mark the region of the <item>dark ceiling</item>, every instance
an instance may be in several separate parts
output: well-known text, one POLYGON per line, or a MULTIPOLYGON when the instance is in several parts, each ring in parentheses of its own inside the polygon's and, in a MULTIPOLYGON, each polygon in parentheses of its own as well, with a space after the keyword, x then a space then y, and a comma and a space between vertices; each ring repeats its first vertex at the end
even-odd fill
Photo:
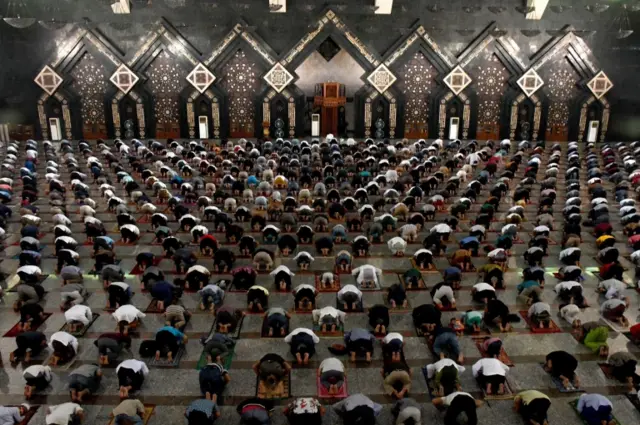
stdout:
POLYGON ((36 18, 37 22, 25 29, 14 28, 5 22, 0 22, 0 105, 9 98, 14 102, 22 96, 15 91, 20 87, 14 83, 29 82, 76 23, 86 24, 98 30, 124 53, 138 48, 148 33, 161 18, 165 18, 203 55, 209 53, 237 22, 244 21, 278 54, 286 52, 309 30, 322 12, 328 7, 335 11, 364 42, 382 56, 400 39, 406 36, 418 21, 442 47, 453 55, 457 55, 493 21, 508 33, 527 56, 532 56, 566 25, 572 25, 586 42, 615 85, 609 96, 614 112, 623 108, 626 114, 640 110, 640 80, 636 77, 640 69, 640 0, 551 0, 541 21, 526 20, 524 10, 525 0, 394 0, 392 15, 374 15, 373 0, 342 0, 331 2, 308 0, 287 0, 287 12, 283 14, 269 13, 268 0, 131 0, 133 12, 129 15, 114 15, 109 5, 116 0, 0 0, 0 17, 36 18), (620 29, 639 29, 625 39, 617 39, 620 29))

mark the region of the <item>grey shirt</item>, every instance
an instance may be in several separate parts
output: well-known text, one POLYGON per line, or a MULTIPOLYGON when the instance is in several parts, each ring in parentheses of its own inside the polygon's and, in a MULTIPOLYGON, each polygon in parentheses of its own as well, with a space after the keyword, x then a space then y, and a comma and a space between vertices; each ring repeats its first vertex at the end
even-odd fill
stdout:
POLYGON ((77 375, 85 377, 90 378, 94 377, 99 369, 99 367, 95 365, 89 364, 85 365, 83 365, 74 370, 70 373, 70 377, 72 375, 77 375))
POLYGON ((360 328, 355 328, 345 334, 345 341, 368 340, 375 341, 375 338, 372 333, 367 330, 360 328))
POLYGON ((362 406, 367 406, 374 410, 374 414, 378 416, 382 409, 382 406, 374 402, 363 394, 354 394, 339 402, 333 405, 334 409, 339 412, 347 412, 351 411, 356 408, 362 406))
POLYGON ((68 284, 63 286, 61 290, 61 293, 70 293, 77 292, 81 294, 82 294, 87 291, 83 284, 74 283, 72 284, 68 284))

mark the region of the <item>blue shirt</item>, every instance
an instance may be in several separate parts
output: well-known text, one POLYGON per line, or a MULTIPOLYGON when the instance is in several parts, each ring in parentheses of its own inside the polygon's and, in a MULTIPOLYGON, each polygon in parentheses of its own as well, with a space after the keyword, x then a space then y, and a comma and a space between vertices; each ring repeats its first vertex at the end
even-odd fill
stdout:
POLYGON ((28 254, 35 258, 40 258, 41 256, 42 255, 38 252, 29 250, 24 250, 26 251, 22 251, 22 253, 28 254))
POLYGON ((19 407, 0 406, 0 425, 11 425, 20 423, 24 418, 20 414, 19 407))
POLYGON ((205 399, 197 399, 192 402, 186 410, 186 415, 189 416, 191 412, 197 411, 198 412, 202 412, 206 414, 208 418, 212 418, 217 410, 217 405, 213 401, 205 399))
POLYGON ((444 272, 444 276, 459 274, 461 273, 461 270, 459 268, 455 267, 447 267, 444 272))
POLYGON ((112 238, 105 236, 101 236, 97 238, 103 240, 111 247, 113 247, 114 243, 114 240, 112 238))
POLYGON ((367 330, 360 328, 355 328, 345 334, 345 342, 360 340, 366 340, 375 341, 375 337, 367 330))
POLYGON ((164 326, 157 331, 156 335, 161 332, 163 331, 167 331, 174 335, 177 339, 182 339, 185 335, 177 329, 171 326, 164 326))
POLYGON ((466 244, 476 242, 474 243, 479 243, 478 238, 473 236, 469 236, 464 238, 460 241, 460 244, 466 244))
POLYGON ((518 293, 522 292, 525 289, 534 286, 539 286, 539 283, 536 281, 530 280, 521 283, 517 285, 517 289, 518 293))

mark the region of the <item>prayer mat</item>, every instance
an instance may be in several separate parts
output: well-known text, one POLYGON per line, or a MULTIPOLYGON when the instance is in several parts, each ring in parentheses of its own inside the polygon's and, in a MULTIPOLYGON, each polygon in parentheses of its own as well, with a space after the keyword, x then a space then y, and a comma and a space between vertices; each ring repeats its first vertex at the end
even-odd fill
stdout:
POLYGON ((437 309, 442 312, 446 312, 457 311, 457 307, 453 307, 450 305, 444 305, 443 303, 442 307, 438 307, 436 304, 436 307, 437 309))
POLYGON ((638 411, 640 411, 640 404, 639 393, 627 393, 626 396, 629 401, 633 404, 638 411))
MULTIPOLYGON (((17 287, 20 282, 20 278, 16 273, 12 279, 7 282, 7 288, 5 292, 9 293, 10 292, 15 292, 17 291, 17 287)), ((41 284, 51 275, 47 274, 41 274, 38 279, 37 284, 41 284)))
POLYGON ((125 242, 121 239, 115 242, 116 247, 117 246, 134 246, 138 244, 139 243, 139 239, 138 241, 130 242, 125 242))
POLYGON ((333 271, 334 275, 347 274, 351 274, 351 266, 347 267, 347 270, 343 270, 341 269, 336 265, 335 264, 333 271))
POLYGON ((354 276, 354 284, 359 290, 364 292, 371 291, 377 291, 382 290, 382 288, 379 282, 374 282, 373 286, 362 286, 362 284, 358 283, 354 276))
MULTIPOLYGON (((138 264, 136 264, 129 273, 131 275, 142 275, 144 271, 142 270, 138 264)), ((158 266, 164 259, 164 257, 154 257, 153 262, 153 266, 158 266)))
POLYGON ((321 279, 322 275, 321 273, 315 275, 315 286, 317 291, 320 292, 337 292, 339 291, 341 287, 340 282, 340 275, 334 273, 334 287, 332 288, 323 288, 321 284, 321 279))
MULTIPOLYGON (((230 370, 233 360, 235 356, 235 347, 231 347, 227 355, 222 358, 222 364, 225 370, 230 370)), ((199 370, 203 369, 208 363, 207 359, 207 355, 203 350, 197 364, 196 369, 199 370)))
MULTIPOLYGON (((584 425, 590 425, 587 421, 583 419, 580 413, 577 408, 578 403, 578 399, 575 400, 571 401, 570 400, 569 404, 573 409, 581 420, 584 425)), ((612 423, 615 425, 621 425, 621 424, 616 418, 612 416, 612 423)))
POLYGON ((628 332, 630 328, 628 326, 624 327, 616 322, 606 319, 603 317, 601 317, 602 321, 606 323, 607 326, 614 331, 620 333, 628 332))
POLYGON ((346 309, 344 308, 344 304, 338 301, 337 296, 336 298, 336 308, 339 310, 347 313, 351 313, 356 312, 360 313, 364 312, 364 308, 363 301, 361 300, 356 304, 356 308, 354 310, 350 309, 346 309))
POLYGON ((347 377, 345 374, 343 385, 339 388, 339 392, 335 394, 329 394, 328 389, 324 387, 321 383, 321 378, 319 374, 317 376, 317 381, 318 399, 343 399, 348 397, 347 381, 347 377))
POLYGON ((77 358, 77 354, 69 361, 65 363, 62 363, 58 362, 57 366, 53 366, 50 362, 52 360, 53 356, 53 351, 50 351, 49 354, 42 364, 45 366, 50 366, 52 369, 57 370, 65 371, 70 369, 76 362, 77 358))
POLYGON ((504 394, 498 394, 496 389, 492 389, 492 394, 486 394, 486 388, 482 387, 476 379, 476 381, 481 389, 485 400, 507 400, 512 399, 516 396, 511 389, 509 384, 507 380, 505 380, 504 387, 504 394))
POLYGON ((291 397, 291 375, 289 372, 283 379, 283 390, 280 394, 273 391, 269 391, 263 384, 261 387, 261 381, 259 377, 260 376, 256 377, 256 397, 263 399, 274 400, 281 400, 286 399, 291 397))
MULTIPOLYGON (((7 338, 11 337, 12 339, 24 331, 18 331, 18 326, 21 322, 18 322, 8 331, 3 335, 3 337, 7 338)), ((33 322, 29 331, 34 331, 38 329, 38 327, 42 325, 52 314, 53 313, 48 313, 44 312, 45 318, 38 321, 34 323, 33 322)))
POLYGON ((535 326, 532 321, 528 316, 528 310, 523 310, 519 312, 529 327, 531 333, 538 334, 561 333, 562 331, 552 319, 549 320, 549 326, 544 328, 540 328, 535 326))
POLYGON ((492 334, 490 329, 486 327, 484 323, 480 324, 482 326, 480 331, 475 332, 477 331, 470 330, 474 328, 471 328, 465 327, 465 335, 469 335, 473 338, 478 338, 482 337, 482 338, 490 336, 492 334))
MULTIPOLYGON (((229 336, 234 339, 239 339, 244 318, 244 316, 242 312, 238 312, 239 318, 238 316, 236 328, 232 331, 225 335, 229 336)), ((218 332, 215 320, 213 326, 214 332, 218 332)))
POLYGON ((69 333, 75 337, 82 337, 87 332, 90 327, 97 319, 100 315, 101 314, 95 313, 92 314, 92 319, 87 325, 82 327, 81 329, 74 332, 72 332, 68 331, 69 327, 68 323, 63 324, 63 325, 60 329, 60 331, 68 332, 69 333))
MULTIPOLYGON (((147 313, 164 313, 164 310, 159 310, 158 307, 158 303, 159 299, 153 298, 148 306, 145 310, 144 312, 147 313)), ((180 305, 184 307, 182 303, 178 300, 177 305, 180 305)), ((165 306, 165 310, 167 306, 165 306)))
POLYGON ((317 334, 318 336, 333 337, 343 337, 344 335, 344 324, 341 324, 336 327, 336 331, 335 332, 329 331, 324 331, 326 332, 321 331, 321 326, 316 323, 314 323, 313 328, 313 332, 317 334))
MULTIPOLYGON (((16 424, 17 425, 27 425, 31 419, 36 413, 39 407, 40 406, 31 406, 27 411, 24 416, 22 421, 16 424)), ((19 407, 21 406, 14 405, 12 406, 7 406, 10 407, 19 407)))
MULTIPOLYGON (((143 406, 145 407, 145 411, 143 420, 142 425, 147 425, 149 422, 154 412, 155 406, 156 405, 146 404, 143 406)), ((109 425, 114 425, 115 423, 115 418, 111 418, 108 424, 109 425)))
POLYGON ((425 367, 421 367, 421 371, 425 380, 426 384, 427 384, 428 394, 431 400, 432 400, 439 397, 434 386, 434 380, 428 378, 428 373, 426 365, 425 367))
MULTIPOLYGON (((478 350, 484 359, 489 357, 486 351, 484 350, 483 345, 484 341, 490 337, 472 337, 478 350)), ((507 354, 502 346, 498 358, 501 362, 510 367, 514 367, 514 364, 507 354)))
POLYGON ((605 362, 598 362, 598 365, 602 371, 606 378, 613 380, 618 381, 613 374, 613 366, 605 362))
MULTIPOLYGON (((418 283, 418 287, 409 287, 406 283, 404 277, 404 275, 400 273, 397 273, 399 281, 405 290, 406 291, 412 291, 425 290, 427 289, 427 285, 423 277, 419 278, 418 283)), ((434 270, 434 272, 439 272, 436 270, 434 270)))
POLYGON ((312 314, 313 310, 317 309, 316 308, 316 304, 314 302, 313 305, 311 309, 304 309, 294 308, 293 311, 296 314, 312 314))
POLYGON ((173 357, 170 362, 167 357, 162 357, 158 360, 155 359, 155 356, 145 359, 145 361, 149 366, 162 367, 171 367, 175 368, 179 367, 181 359, 184 355, 186 351, 184 345, 181 345, 178 350, 173 357))
MULTIPOLYGON (((553 383, 555 385, 559 392, 564 393, 570 393, 574 392, 578 393, 581 392, 585 392, 585 390, 578 388, 575 387, 571 381, 570 384, 568 388, 565 388, 561 379, 557 377, 555 377, 547 372, 553 383)), ((544 363, 541 363, 541 367, 542 367, 544 371, 544 363)))

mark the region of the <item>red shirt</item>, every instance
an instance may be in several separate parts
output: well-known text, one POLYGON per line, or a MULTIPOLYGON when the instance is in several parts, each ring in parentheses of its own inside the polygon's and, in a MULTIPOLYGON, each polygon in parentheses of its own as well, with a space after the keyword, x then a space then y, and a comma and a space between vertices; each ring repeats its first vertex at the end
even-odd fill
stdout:
POLYGON ((595 233, 598 234, 604 234, 608 233, 612 230, 612 226, 608 223, 601 223, 597 225, 596 225, 594 229, 595 233))

